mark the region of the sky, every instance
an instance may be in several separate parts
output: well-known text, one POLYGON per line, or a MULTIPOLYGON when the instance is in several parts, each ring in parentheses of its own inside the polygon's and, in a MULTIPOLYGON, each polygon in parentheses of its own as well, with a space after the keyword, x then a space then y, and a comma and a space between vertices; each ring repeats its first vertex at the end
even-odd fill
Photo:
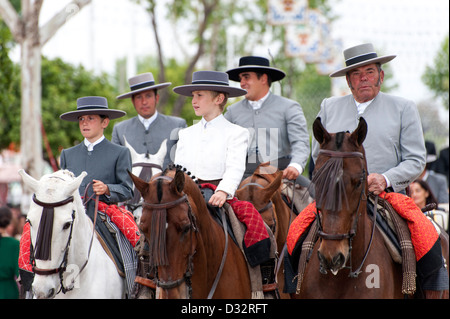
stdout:
MULTIPOLYGON (((397 58, 390 63, 394 78, 399 87, 392 93, 411 99, 417 103, 433 97, 432 92, 421 82, 421 77, 427 65, 432 65, 435 56, 445 36, 449 31, 449 0, 329 0, 332 5, 332 13, 338 17, 331 25, 332 38, 342 40, 344 49, 361 43, 372 42, 377 50, 385 54, 396 54, 397 58)), ((134 2, 129 0, 93 0, 92 3, 73 16, 43 48, 43 54, 51 58, 60 57, 67 62, 75 64, 83 64, 86 68, 97 72, 104 71, 110 73, 114 72, 116 59, 128 57, 128 74, 134 74, 136 57, 155 54, 154 37, 147 12, 134 2)), ((160 12, 157 19, 161 25, 164 53, 168 56, 177 56, 180 50, 174 44, 174 34, 164 17, 166 13, 160 12)), ((56 12, 65 8, 70 0, 45 0, 41 15, 41 23, 45 22, 56 12)), ((159 0, 157 8, 162 11, 166 0, 159 0)), ((75 13, 79 10, 75 7, 67 7, 67 11, 75 13)), ((236 64, 239 57, 232 57, 229 64, 236 64)), ((266 55, 268 47, 264 52, 252 52, 256 55, 266 55)), ((345 81, 339 85, 346 86, 345 81)))

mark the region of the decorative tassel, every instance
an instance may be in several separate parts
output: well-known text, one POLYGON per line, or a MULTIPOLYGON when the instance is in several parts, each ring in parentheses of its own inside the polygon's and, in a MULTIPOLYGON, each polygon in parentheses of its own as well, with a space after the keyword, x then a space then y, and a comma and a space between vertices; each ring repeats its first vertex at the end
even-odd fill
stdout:
POLYGON ((166 209, 157 209, 152 212, 152 220, 150 236, 151 240, 150 241, 150 265, 155 266, 164 266, 168 265, 168 260, 166 246, 166 224, 167 222, 166 217, 167 213, 166 209))
POLYGON ((44 207, 41 217, 37 236, 36 245, 36 249, 35 258, 39 260, 51 260, 51 246, 53 225, 54 215, 54 208, 44 207))

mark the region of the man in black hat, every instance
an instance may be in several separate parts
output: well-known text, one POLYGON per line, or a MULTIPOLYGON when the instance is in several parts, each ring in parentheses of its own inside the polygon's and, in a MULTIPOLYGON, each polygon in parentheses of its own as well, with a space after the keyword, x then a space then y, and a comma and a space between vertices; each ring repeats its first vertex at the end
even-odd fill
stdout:
POLYGON ((113 129, 112 138, 112 142, 121 145, 125 145, 124 137, 130 145, 134 148, 137 153, 144 154, 156 154, 160 148, 163 141, 167 139, 167 153, 163 165, 164 168, 172 161, 170 155, 174 156, 174 150, 172 150, 178 139, 178 129, 187 127, 186 121, 181 118, 160 114, 157 110, 157 105, 159 101, 159 97, 158 90, 166 88, 170 86, 171 82, 156 84, 152 73, 148 72, 129 78, 130 92, 117 96, 117 99, 126 99, 130 97, 138 116, 116 124, 113 129))
POLYGON ((295 101, 273 94, 270 90, 272 82, 279 81, 285 77, 285 73, 278 69, 271 67, 268 59, 255 56, 247 56, 240 59, 239 67, 227 71, 230 79, 240 83, 241 88, 247 90, 245 99, 228 107, 225 118, 233 123, 249 129, 251 137, 247 160, 247 165, 244 178, 252 175, 259 163, 270 161, 275 166, 284 171, 283 177, 290 180, 295 180, 301 175, 306 166, 310 151, 307 124, 301 106, 295 101))

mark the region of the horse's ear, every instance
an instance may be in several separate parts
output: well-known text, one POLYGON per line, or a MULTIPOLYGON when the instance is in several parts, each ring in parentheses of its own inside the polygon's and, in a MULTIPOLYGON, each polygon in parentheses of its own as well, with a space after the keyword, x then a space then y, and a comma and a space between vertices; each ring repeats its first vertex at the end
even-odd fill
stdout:
POLYGON ((68 184, 67 189, 67 194, 71 194, 78 190, 80 185, 82 182, 85 176, 89 175, 88 174, 87 172, 83 171, 78 177, 68 184))
POLYGON ((25 170, 21 169, 18 172, 18 173, 22 178, 22 179, 26 186, 30 188, 33 191, 31 192, 36 192, 39 188, 39 181, 35 179, 31 176, 26 173, 25 170))
POLYGON ((331 138, 330 134, 327 131, 323 126, 321 122, 321 118, 319 117, 317 117, 313 124, 313 130, 314 136, 321 146, 324 142, 327 142, 332 139, 331 138))
POLYGON ((173 181, 171 183, 171 188, 173 192, 181 194, 184 188, 185 180, 185 174, 181 171, 177 170, 174 177, 173 181))
POLYGON ((264 188, 264 196, 266 201, 270 199, 273 195, 279 188, 280 187, 282 182, 282 178, 283 172, 281 171, 277 171, 276 176, 276 178, 268 185, 264 188))
POLYGON ((159 159, 161 163, 161 167, 163 163, 167 152, 167 139, 165 139, 162 143, 159 150, 158 151, 155 155, 155 157, 159 159))
POLYGON ((140 178, 136 176, 128 170, 127 171, 133 182, 136 188, 137 189, 138 189, 141 194, 146 194, 148 190, 149 184, 140 178))
POLYGON ((368 128, 367 123, 363 117, 361 117, 357 128, 355 130, 351 135, 351 139, 352 139, 356 142, 358 146, 361 146, 365 139, 367 135, 367 130, 368 128))
POLYGON ((125 147, 127 147, 129 149, 131 156, 133 164, 134 163, 135 163, 138 157, 138 153, 135 150, 128 142, 124 134, 123 139, 124 137, 125 147))

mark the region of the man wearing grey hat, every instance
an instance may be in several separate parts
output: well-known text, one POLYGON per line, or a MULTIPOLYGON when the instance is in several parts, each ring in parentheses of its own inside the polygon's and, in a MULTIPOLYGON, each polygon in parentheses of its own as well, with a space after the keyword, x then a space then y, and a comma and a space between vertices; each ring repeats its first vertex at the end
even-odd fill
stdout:
MULTIPOLYGON (((426 153, 420 117, 416 105, 410 100, 384 93, 380 91, 384 78, 384 72, 380 66, 394 59, 396 55, 378 56, 372 44, 368 43, 345 49, 344 54, 346 66, 330 75, 330 77, 345 76, 352 94, 324 99, 317 117, 321 119, 323 126, 331 133, 346 131, 352 132, 357 128, 360 116, 364 118, 368 127, 368 132, 363 144, 367 161, 368 175, 367 180, 369 192, 377 195, 386 190, 391 189, 396 192, 405 192, 405 188, 419 176, 425 168, 426 158, 426 153)), ((417 263, 417 275, 422 288, 427 297, 448 289, 448 275, 443 262, 439 237, 432 249, 425 254, 417 263)), ((320 144, 313 138, 312 149, 312 159, 317 160, 320 144)))
MULTIPOLYGON (((403 98, 383 93, 380 91, 384 78, 384 72, 380 66, 394 59, 396 55, 378 56, 372 44, 368 43, 350 48, 344 51, 346 67, 331 74, 330 77, 345 76, 352 94, 345 96, 324 99, 317 117, 320 117, 323 125, 329 132, 352 131, 356 129, 360 117, 364 118, 368 125, 368 133, 364 142, 369 174, 368 179, 369 191, 378 194, 390 187, 396 192, 404 192, 405 188, 419 176, 425 167, 425 158, 426 154, 420 117, 416 106, 413 102, 403 98)), ((312 158, 316 161, 319 148, 317 141, 313 138, 312 145, 312 158)))
POLYGON ((167 153, 162 167, 166 167, 173 159, 176 144, 178 139, 178 130, 187 127, 186 121, 181 118, 165 115, 158 112, 156 108, 159 101, 159 97, 158 90, 169 87, 171 82, 156 84, 152 73, 143 73, 129 79, 130 91, 117 97, 117 99, 123 99, 130 98, 138 114, 132 118, 116 124, 113 129, 112 142, 121 145, 125 145, 124 137, 130 145, 134 148, 137 153, 146 154, 153 154, 157 153, 163 141, 167 139, 167 153))
MULTIPOLYGON (((104 129, 109 125, 110 121, 124 116, 127 112, 108 108, 107 98, 97 96, 80 97, 77 101, 77 110, 65 113, 59 117, 63 120, 77 123, 84 140, 80 144, 62 151, 60 162, 62 169, 66 169, 78 176, 84 171, 88 173, 79 187, 79 193, 86 196, 85 200, 91 198, 95 195, 99 195, 99 201, 111 205, 131 199, 133 195, 133 183, 128 173, 132 168, 130 151, 125 147, 110 142, 104 135, 104 129)), ((108 246, 112 255, 116 261, 118 267, 126 276, 127 290, 130 294, 136 271, 137 261, 132 245, 127 240, 117 227, 114 235, 109 229, 116 226, 99 217, 95 225, 97 231, 108 246)), ((85 203, 87 215, 94 221, 95 209, 95 200, 89 200, 85 203)))
POLYGON ((256 56, 247 56, 240 59, 239 67, 227 71, 230 80, 240 82, 241 88, 248 91, 244 99, 228 107, 224 117, 232 123, 234 123, 250 130, 251 136, 247 160, 247 165, 244 177, 251 176, 259 163, 269 161, 283 172, 283 178, 294 180, 300 176, 305 168, 310 152, 307 124, 301 106, 297 102, 272 93, 270 89, 272 82, 279 81, 285 77, 285 73, 279 69, 271 67, 268 59, 256 56))

